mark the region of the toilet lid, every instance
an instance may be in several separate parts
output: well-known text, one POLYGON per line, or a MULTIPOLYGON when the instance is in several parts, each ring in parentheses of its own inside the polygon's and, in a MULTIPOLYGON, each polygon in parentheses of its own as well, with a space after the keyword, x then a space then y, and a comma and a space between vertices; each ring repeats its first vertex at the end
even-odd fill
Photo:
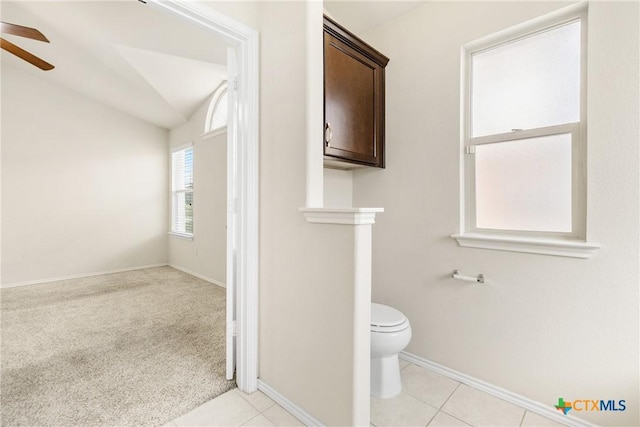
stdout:
POLYGON ((406 318, 401 312, 391 307, 381 304, 376 303, 372 303, 371 308, 371 325, 379 327, 390 327, 399 325, 405 322, 406 318))

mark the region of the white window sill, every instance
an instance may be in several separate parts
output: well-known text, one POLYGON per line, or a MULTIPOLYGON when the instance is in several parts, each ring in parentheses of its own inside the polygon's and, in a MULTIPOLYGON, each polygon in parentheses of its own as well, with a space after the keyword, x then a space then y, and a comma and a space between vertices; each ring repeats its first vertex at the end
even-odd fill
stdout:
POLYGON ((227 126, 224 126, 219 128, 205 132, 201 136, 203 140, 207 140, 226 133, 227 131, 227 126))
POLYGON ((529 238, 523 237, 488 235, 475 233, 451 234, 461 247, 466 247, 538 254, 588 259, 600 248, 600 244, 574 240, 529 238))
POLYGON ((169 236, 180 239, 186 240, 193 241, 193 234, 187 234, 172 232, 168 232, 169 236))

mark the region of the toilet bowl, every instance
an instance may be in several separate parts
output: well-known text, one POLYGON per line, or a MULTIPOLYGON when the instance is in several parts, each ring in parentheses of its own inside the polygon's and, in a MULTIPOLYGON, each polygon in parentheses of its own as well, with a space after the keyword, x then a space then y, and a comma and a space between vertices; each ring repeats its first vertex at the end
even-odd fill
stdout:
POLYGON ((382 304, 372 303, 371 310, 371 370, 370 375, 371 387, 371 395, 380 398, 390 398, 399 394, 402 388, 400 374, 398 355, 408 344, 411 338, 411 329, 409 321, 401 312, 391 307, 382 304))

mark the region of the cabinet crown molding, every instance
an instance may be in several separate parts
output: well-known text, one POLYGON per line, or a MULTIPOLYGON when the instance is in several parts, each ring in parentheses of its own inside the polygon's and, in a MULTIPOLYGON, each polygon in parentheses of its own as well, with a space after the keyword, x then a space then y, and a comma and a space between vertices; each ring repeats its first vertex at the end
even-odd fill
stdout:
POLYGON ((348 30, 329 16, 324 15, 324 31, 330 34, 360 53, 372 59, 384 68, 388 64, 389 58, 371 46, 363 40, 348 30))

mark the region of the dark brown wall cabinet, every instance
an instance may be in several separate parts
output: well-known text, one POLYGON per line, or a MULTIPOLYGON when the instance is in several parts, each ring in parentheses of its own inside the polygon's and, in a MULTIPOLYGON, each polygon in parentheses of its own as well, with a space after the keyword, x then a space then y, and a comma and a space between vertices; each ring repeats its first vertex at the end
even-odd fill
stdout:
POLYGON ((325 15, 324 20, 324 146, 325 164, 329 166, 347 167, 364 166, 385 167, 384 139, 385 89, 385 68, 389 59, 325 15))

